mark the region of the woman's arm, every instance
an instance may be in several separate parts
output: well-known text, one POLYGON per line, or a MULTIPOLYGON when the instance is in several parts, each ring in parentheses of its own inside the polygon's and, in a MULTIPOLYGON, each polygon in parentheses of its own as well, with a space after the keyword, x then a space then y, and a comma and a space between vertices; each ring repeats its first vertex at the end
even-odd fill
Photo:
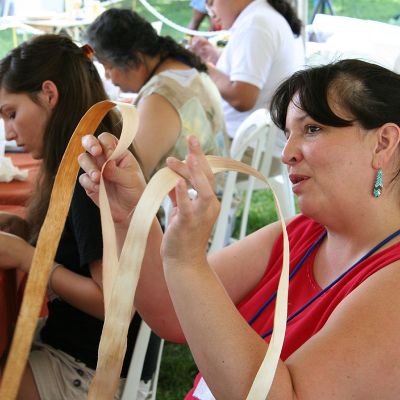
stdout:
POLYGON ((212 64, 208 62, 208 73, 218 88, 221 95, 232 107, 241 112, 247 111, 253 108, 256 103, 260 90, 257 86, 246 82, 238 81, 231 81, 230 77, 219 70, 212 64))
POLYGON ((30 245, 27 241, 13 234, 4 232, 0 232, 0 269, 20 269, 20 270, 28 273, 30 268, 31 263, 34 252, 34 247, 30 245))
MULTIPOLYGON (((201 58, 207 65, 208 69, 208 73, 218 88, 221 95, 232 107, 241 112, 247 111, 253 108, 256 103, 260 90, 257 86, 243 81, 232 81, 228 75, 216 68, 216 65, 221 53, 207 39, 200 37, 194 37, 191 42, 190 49, 201 58)), ((240 41, 241 42, 245 39, 242 37, 240 41)))
POLYGON ((165 157, 175 145, 181 131, 181 122, 177 111, 167 99, 157 94, 153 94, 143 99, 139 104, 137 108, 140 118, 139 127, 134 142, 134 148, 140 160, 143 173, 148 180, 161 160, 165 159, 165 157))
MULTIPOLYGON (((54 292, 64 300, 79 309, 97 318, 104 319, 104 309, 101 285, 93 279, 79 275, 62 266, 58 266, 50 276, 50 284, 54 292)), ((30 270, 35 248, 24 240, 14 235, 6 233, 0 232, 0 269, 19 269, 28 274, 30 270)), ((93 276, 95 270, 101 272, 101 261, 97 261, 90 264, 93 276)))
POLYGON ((56 268, 50 275, 49 284, 55 294, 76 308, 86 313, 99 319, 104 319, 104 307, 102 287, 102 261, 98 260, 89 264, 92 277, 86 277, 78 274, 68 269, 61 265, 56 268))

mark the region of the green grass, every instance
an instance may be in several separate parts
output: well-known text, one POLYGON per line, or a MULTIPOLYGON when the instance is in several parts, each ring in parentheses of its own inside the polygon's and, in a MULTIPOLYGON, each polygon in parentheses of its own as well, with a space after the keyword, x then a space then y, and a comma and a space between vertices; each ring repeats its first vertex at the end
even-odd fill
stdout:
MULTIPOLYGON (((251 207, 249 213, 247 227, 247 235, 255 231, 266 225, 271 223, 277 220, 277 212, 276 214, 272 193, 270 190, 265 189, 253 192, 251 207)), ((243 208, 243 202, 238 206, 237 217, 237 222, 232 236, 238 238, 240 227, 239 223, 241 219, 243 208)))
POLYGON ((172 400, 183 399, 188 391, 190 390, 195 377, 198 371, 190 352, 187 346, 169 342, 165 342, 157 391, 157 400, 172 400))
MULTIPOLYGON (((159 0, 155 1, 149 1, 150 4, 159 12, 164 16, 179 25, 186 27, 191 19, 191 10, 188 0, 159 0)), ((162 30, 162 35, 168 35, 172 36, 175 40, 180 41, 183 39, 184 35, 174 29, 169 27, 168 25, 164 24, 162 30)), ((136 0, 137 6, 136 11, 142 15, 147 19, 152 22, 157 19, 149 12, 144 7, 138 0, 136 0)))
POLYGON ((13 48, 13 43, 12 32, 11 28, 6 30, 0 31, 0 57, 2 57, 9 51, 13 48))
MULTIPOLYGON (((346 16, 363 19, 370 19, 383 22, 388 22, 396 15, 400 14, 400 0, 384 0, 386 1, 378 0, 333 0, 331 2, 337 15, 346 16)), ((309 1, 309 5, 313 2, 309 1)))

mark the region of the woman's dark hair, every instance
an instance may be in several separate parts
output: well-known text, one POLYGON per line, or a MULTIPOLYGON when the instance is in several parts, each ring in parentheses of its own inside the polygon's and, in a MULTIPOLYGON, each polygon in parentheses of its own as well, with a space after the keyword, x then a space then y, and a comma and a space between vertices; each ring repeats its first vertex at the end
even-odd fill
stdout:
POLYGON ((162 58, 170 57, 174 57, 195 68, 200 71, 207 71, 206 65, 202 62, 200 58, 177 43, 170 37, 159 36, 151 24, 135 12, 128 9, 120 9, 112 8, 102 13, 89 27, 86 32, 86 41, 94 48, 96 56, 100 61, 106 61, 119 68, 134 67, 140 64, 142 61, 140 57, 141 54, 153 57, 158 55, 162 58))
POLYGON ((290 3, 286 0, 267 0, 267 2, 285 18, 289 25, 293 33, 297 36, 299 36, 301 32, 302 24, 301 20, 297 16, 296 12, 290 3))
POLYGON ((297 72, 281 84, 274 94, 271 104, 271 118, 280 129, 285 130, 287 110, 290 103, 296 94, 295 104, 317 122, 328 126, 341 127, 350 126, 356 121, 365 129, 374 129, 390 122, 400 125, 400 75, 378 65, 354 59, 335 62, 324 66, 310 68, 297 72), (349 120, 339 117, 332 109, 332 95, 335 102, 344 110, 349 112, 353 118, 349 120))
MULTIPOLYGON (((93 104, 107 98, 101 79, 91 60, 85 55, 83 50, 66 37, 57 35, 41 35, 21 44, 11 51, 5 58, 0 61, 0 87, 10 93, 27 94, 36 104, 41 105, 38 95, 41 90, 43 82, 47 80, 53 81, 58 90, 58 101, 49 118, 43 137, 43 144, 42 163, 37 184, 28 208, 28 219, 31 229, 31 238, 34 242, 47 212, 51 192, 58 167, 70 138, 76 126, 83 115, 93 104)), ((120 131, 120 127, 114 114, 110 112, 104 119, 96 132, 108 131, 118 135, 120 131)))

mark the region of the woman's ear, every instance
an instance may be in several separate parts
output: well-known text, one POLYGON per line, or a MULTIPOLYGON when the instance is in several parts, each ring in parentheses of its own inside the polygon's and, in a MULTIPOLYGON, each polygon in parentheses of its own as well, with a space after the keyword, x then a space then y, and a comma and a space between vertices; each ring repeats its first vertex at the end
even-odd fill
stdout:
POLYGON ((373 165, 374 169, 384 168, 390 161, 399 149, 400 141, 400 128, 397 124, 393 123, 386 123, 377 130, 377 140, 376 145, 374 150, 373 165))
POLYGON ((47 80, 42 83, 42 92, 44 103, 48 105, 51 110, 57 105, 58 101, 58 97, 59 95, 57 87, 54 82, 50 80, 47 80))

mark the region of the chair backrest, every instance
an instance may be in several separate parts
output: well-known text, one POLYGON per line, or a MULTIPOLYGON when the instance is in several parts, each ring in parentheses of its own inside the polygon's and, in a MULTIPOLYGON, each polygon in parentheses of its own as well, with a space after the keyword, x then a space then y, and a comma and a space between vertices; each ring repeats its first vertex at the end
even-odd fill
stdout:
MULTIPOLYGON (((274 147, 275 138, 269 134, 269 128, 271 124, 269 113, 266 109, 260 109, 255 111, 244 120, 239 127, 231 145, 230 154, 231 158, 241 161, 245 160, 249 164, 255 169, 259 169, 263 158, 263 154, 267 149, 271 149, 271 155, 274 147)), ((229 172, 226 178, 221 204, 221 210, 215 228, 209 252, 209 254, 225 246, 229 238, 226 237, 229 230, 230 222, 233 218, 231 206, 236 188, 237 172, 229 172)), ((245 202, 250 202, 254 184, 254 177, 246 178, 247 184, 246 197, 245 202)), ((247 225, 247 221, 242 220, 242 224, 247 225)), ((244 231, 247 226, 243 226, 244 231)))
MULTIPOLYGON (((276 149, 281 147, 282 143, 281 133, 271 120, 268 110, 259 108, 246 118, 239 127, 231 146, 230 153, 231 158, 245 162, 261 172, 267 178, 269 183, 274 190, 280 202, 282 211, 285 218, 295 216, 295 207, 294 198, 286 167, 277 156, 276 149)), ((241 239, 246 235, 248 219, 251 203, 252 194, 254 190, 265 189, 265 185, 251 176, 244 179, 237 179, 237 173, 231 171, 227 177, 221 202, 221 210, 215 228, 209 251, 211 253, 227 245, 231 240, 236 211, 232 204, 235 192, 245 192, 240 228, 239 239, 241 239)))

